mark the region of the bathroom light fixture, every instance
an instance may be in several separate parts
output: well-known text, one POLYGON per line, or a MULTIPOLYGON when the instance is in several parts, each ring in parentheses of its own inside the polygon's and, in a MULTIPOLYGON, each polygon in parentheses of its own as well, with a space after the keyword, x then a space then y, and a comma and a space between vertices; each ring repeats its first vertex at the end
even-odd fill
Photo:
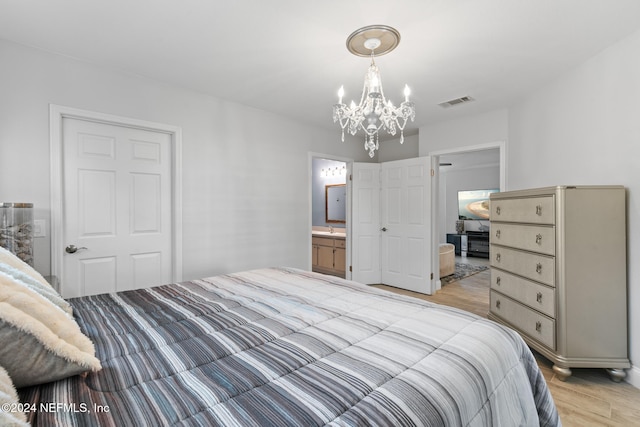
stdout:
POLYGON ((399 44, 400 34, 396 29, 383 25, 372 25, 356 30, 347 39, 347 49, 356 56, 371 56, 371 63, 365 76, 361 100, 357 106, 353 100, 348 108, 343 102, 344 88, 340 87, 338 92, 339 102, 333 106, 333 122, 339 122, 342 130, 342 141, 344 141, 345 127, 350 134, 355 135, 361 128, 365 133, 365 149, 369 151, 369 156, 373 157, 379 147, 378 134, 379 130, 383 128, 391 135, 395 135, 398 128, 400 132, 400 144, 404 142, 403 131, 408 119, 415 120, 415 104, 409 101, 410 89, 406 84, 404 91, 405 100, 397 108, 384 96, 380 74, 379 70, 375 63, 374 57, 386 54, 391 51, 399 44))
POLYGON ((337 166, 333 168, 322 168, 320 172, 320 177, 325 178, 327 178, 333 176, 346 176, 346 166, 344 165, 340 168, 337 166))

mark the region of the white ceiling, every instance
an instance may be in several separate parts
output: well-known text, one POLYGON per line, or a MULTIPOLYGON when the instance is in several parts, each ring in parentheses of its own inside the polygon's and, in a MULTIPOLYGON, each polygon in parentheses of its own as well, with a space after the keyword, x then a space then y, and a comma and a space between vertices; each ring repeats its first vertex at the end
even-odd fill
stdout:
POLYGON ((375 24, 391 25, 400 31, 402 39, 396 50, 376 60, 381 72, 386 95, 398 105, 404 84, 409 83, 418 113, 412 129, 428 123, 507 106, 517 97, 542 85, 622 38, 640 28, 640 0, 317 0, 0 0, 0 38, 82 60, 115 70, 147 77, 287 116, 310 124, 338 130, 332 119, 331 107, 337 98, 337 89, 344 83, 347 101, 359 98, 368 59, 350 55, 345 46, 347 36, 359 27, 375 24), (436 104, 462 96, 471 96, 477 101, 444 110, 436 104))

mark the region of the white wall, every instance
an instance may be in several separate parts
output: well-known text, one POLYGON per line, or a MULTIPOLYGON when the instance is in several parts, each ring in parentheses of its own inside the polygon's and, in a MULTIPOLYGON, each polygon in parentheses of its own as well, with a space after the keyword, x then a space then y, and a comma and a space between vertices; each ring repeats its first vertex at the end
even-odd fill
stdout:
POLYGON ((628 260, 630 353, 634 368, 632 380, 640 388, 640 264, 636 261, 640 255, 640 169, 637 164, 640 159, 640 108, 637 101, 640 96, 640 31, 630 37, 616 44, 551 84, 537 91, 510 109, 508 165, 508 188, 513 189, 561 184, 620 184, 627 187, 628 260))
MULTIPOLYGON (((371 161, 357 138, 350 137, 342 144, 338 127, 334 132, 314 128, 262 111, 150 80, 109 70, 79 61, 0 41, 0 179, 0 201, 26 201, 35 203, 35 219, 44 219, 50 231, 49 103, 179 126, 183 133, 183 278, 188 279, 251 268, 284 265, 303 268, 310 267, 310 178, 308 152, 321 152, 361 161, 371 161)), ((48 237, 35 239, 35 266, 43 275, 50 272, 50 242, 48 237)), ((331 111, 328 105, 326 121, 331 122, 331 111)))
POLYGON ((628 263, 628 282, 630 357, 633 367, 628 373, 627 380, 640 388, 640 264, 636 261, 640 255, 640 160, 640 109, 637 102, 640 97, 640 31, 610 47, 585 63, 535 91, 513 105, 508 110, 422 127, 420 131, 420 154, 436 150, 507 140, 506 189, 511 190, 556 185, 619 184, 627 187, 628 263))
MULTIPOLYGON (((497 142, 506 140, 508 136, 508 110, 504 109, 456 120, 445 121, 421 127, 419 131, 419 156, 426 156, 431 153, 458 147, 467 147, 497 142)), ((463 104, 458 108, 464 108, 463 104)))
MULTIPOLYGON (((380 163, 385 162, 405 159, 418 157, 419 145, 419 136, 417 135, 405 135, 403 143, 401 145, 399 136, 393 139, 384 141, 380 141, 380 148, 374 159, 376 161, 380 163)), ((360 145, 363 146, 364 142, 360 145)))

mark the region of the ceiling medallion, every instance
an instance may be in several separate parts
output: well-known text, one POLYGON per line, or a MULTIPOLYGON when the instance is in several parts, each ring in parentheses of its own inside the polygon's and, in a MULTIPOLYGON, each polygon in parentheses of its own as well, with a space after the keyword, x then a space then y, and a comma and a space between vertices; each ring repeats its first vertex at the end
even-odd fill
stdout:
POLYGON ((400 33, 392 27, 381 25, 372 25, 357 30, 348 37, 346 43, 348 51, 358 56, 371 57, 371 63, 365 75, 364 85, 360 102, 357 106, 353 100, 349 106, 343 104, 344 88, 341 86, 338 92, 339 100, 333 107, 333 116, 334 122, 339 122, 342 130, 342 141, 344 141, 345 127, 351 135, 355 135, 359 130, 363 130, 365 134, 365 148, 369 153, 369 157, 374 157, 375 151, 379 149, 378 131, 383 128, 391 135, 395 135, 398 128, 400 132, 400 144, 404 142, 403 131, 408 119, 415 120, 415 104, 409 101, 410 89, 405 85, 404 93, 405 99, 397 108, 384 96, 379 69, 375 63, 374 58, 388 53, 398 46, 400 39, 400 33))

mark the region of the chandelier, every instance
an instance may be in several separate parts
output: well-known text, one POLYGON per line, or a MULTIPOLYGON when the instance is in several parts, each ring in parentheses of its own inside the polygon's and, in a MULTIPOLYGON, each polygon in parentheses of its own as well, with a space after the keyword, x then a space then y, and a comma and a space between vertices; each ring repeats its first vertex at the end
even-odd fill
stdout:
POLYGON ((403 131, 408 119, 415 120, 415 104, 409 101, 410 89, 405 84, 404 93, 404 100, 399 107, 395 107, 390 100, 385 99, 379 70, 375 63, 375 57, 388 53, 396 47, 400 40, 400 33, 392 27, 381 25, 375 25, 358 29, 347 38, 347 49, 356 56, 370 56, 371 63, 365 75, 364 84, 360 103, 356 105, 352 100, 350 106, 343 104, 344 88, 340 87, 338 92, 339 102, 333 106, 333 122, 339 122, 342 130, 342 141, 344 142, 345 128, 353 136, 360 130, 364 130, 365 136, 364 146, 370 157, 374 157, 375 151, 379 148, 378 133, 383 127, 389 135, 394 135, 400 130, 400 144, 404 142, 403 131))

